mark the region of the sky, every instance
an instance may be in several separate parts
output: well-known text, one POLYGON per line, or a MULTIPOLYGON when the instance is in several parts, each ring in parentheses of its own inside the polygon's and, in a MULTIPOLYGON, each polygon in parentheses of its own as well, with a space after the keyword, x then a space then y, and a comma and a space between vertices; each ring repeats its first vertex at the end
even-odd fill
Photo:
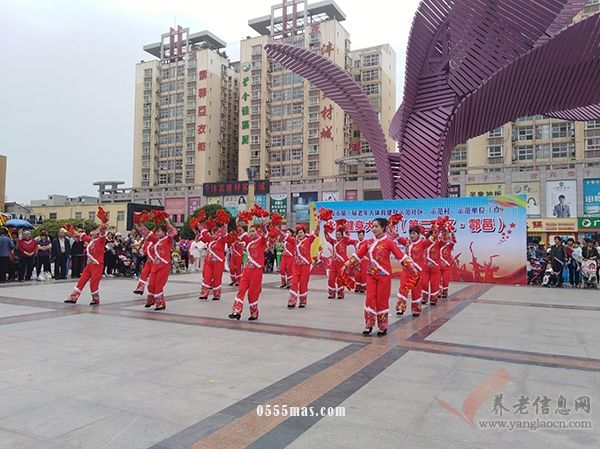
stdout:
MULTIPOLYGON (((131 187, 132 178, 135 65, 140 60, 153 58, 141 50, 145 44, 158 42, 161 35, 176 23, 195 33, 207 29, 228 43, 227 52, 233 62, 239 58, 239 41, 247 36, 255 36, 256 32, 247 25, 249 19, 270 14, 270 8, 277 0, 221 0, 217 2, 179 0, 3 0, 0 27, 3 31, 0 47, 3 63, 0 78, 2 105, 0 109, 0 154, 7 155, 7 200, 26 204, 33 199, 42 199, 51 194, 82 195, 98 195, 92 182, 102 180, 119 180, 131 187)), ((405 50, 412 20, 419 0, 403 0, 401 10, 389 0, 335 0, 348 19, 342 24, 350 34, 353 49, 389 43, 397 53, 398 101, 403 86, 405 50)))

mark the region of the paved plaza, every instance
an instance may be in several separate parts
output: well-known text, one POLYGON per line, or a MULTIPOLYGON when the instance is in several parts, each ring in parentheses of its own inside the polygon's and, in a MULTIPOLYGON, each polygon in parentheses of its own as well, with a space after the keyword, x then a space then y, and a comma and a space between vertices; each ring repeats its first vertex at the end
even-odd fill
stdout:
POLYGON ((286 309, 287 292, 279 289, 276 275, 266 275, 259 321, 247 322, 247 308, 241 321, 227 320, 235 290, 226 287, 221 301, 198 302, 199 274, 172 276, 167 288, 168 309, 162 313, 143 309, 144 300, 133 295, 135 280, 107 279, 101 283, 102 306, 89 307, 87 290, 77 306, 62 304, 74 284, 70 282, 13 284, 0 287, 0 449, 134 449, 341 448, 473 449, 600 448, 600 297, 597 291, 460 284, 453 284, 450 298, 433 307, 426 307, 420 318, 390 316, 390 329, 387 337, 363 337, 362 296, 352 293, 344 300, 327 300, 325 278, 312 278, 307 309, 286 309), (321 416, 327 410, 340 416, 321 416))

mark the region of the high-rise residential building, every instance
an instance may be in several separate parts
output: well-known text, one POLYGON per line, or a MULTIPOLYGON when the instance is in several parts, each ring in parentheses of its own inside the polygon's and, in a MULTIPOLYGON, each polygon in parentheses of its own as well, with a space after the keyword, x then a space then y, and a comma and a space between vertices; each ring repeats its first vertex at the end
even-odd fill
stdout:
MULTIPOLYGON (((490 194, 523 194, 527 195, 528 213, 531 223, 529 234, 543 234, 547 237, 553 234, 545 231, 547 222, 543 219, 570 219, 572 223, 562 223, 563 226, 570 226, 568 234, 574 235, 579 231, 600 231, 600 226, 586 227, 582 225, 583 220, 600 216, 600 121, 576 122, 537 115, 521 117, 455 147, 451 156, 449 171, 450 192, 454 195, 467 196, 480 196, 490 194), (558 217, 554 208, 560 195, 564 195, 569 206, 569 217, 558 217)), ((578 21, 600 11, 600 0, 591 0, 573 20, 578 21)))
POLYGON ((230 62, 223 50, 226 43, 208 31, 190 34, 188 28, 177 27, 162 35, 160 42, 144 46, 145 51, 156 58, 149 61, 140 61, 136 66, 135 123, 133 187, 163 187, 187 185, 192 186, 208 182, 236 180, 238 164, 238 65, 230 62))
POLYGON ((4 210, 5 206, 6 184, 6 179, 7 157, 4 155, 0 155, 0 212, 4 210))
POLYGON ((239 162, 239 179, 247 179, 245 168, 249 166, 255 173, 257 178, 270 179, 272 186, 280 182, 300 180, 305 183, 327 179, 333 182, 340 176, 357 173, 357 163, 349 160, 348 156, 368 155, 369 149, 350 119, 337 104, 325 96, 314 85, 267 56, 263 46, 271 39, 279 39, 291 44, 306 47, 325 56, 355 76, 372 99, 372 103, 384 122, 384 127, 388 125, 395 110, 395 53, 388 44, 361 50, 351 51, 349 34, 341 23, 346 17, 342 10, 331 0, 310 4, 305 0, 285 0, 271 8, 270 15, 251 20, 249 24, 260 36, 246 38, 241 42, 239 162))

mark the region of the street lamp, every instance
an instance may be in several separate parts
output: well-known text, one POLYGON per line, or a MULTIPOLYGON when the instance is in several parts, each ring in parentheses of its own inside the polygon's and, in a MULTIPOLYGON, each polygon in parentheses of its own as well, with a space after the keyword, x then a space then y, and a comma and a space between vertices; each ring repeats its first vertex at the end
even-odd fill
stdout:
POLYGON ((254 183, 257 172, 257 166, 246 167, 246 171, 248 179, 248 188, 247 209, 249 210, 253 207, 254 203, 255 189, 254 183))

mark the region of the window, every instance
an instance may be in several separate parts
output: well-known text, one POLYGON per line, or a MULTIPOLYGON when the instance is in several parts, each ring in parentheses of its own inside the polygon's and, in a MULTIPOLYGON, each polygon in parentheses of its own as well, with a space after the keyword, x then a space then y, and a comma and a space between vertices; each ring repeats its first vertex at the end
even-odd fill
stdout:
POLYGON ((309 129, 308 132, 308 137, 309 139, 314 138, 318 138, 319 136, 319 132, 318 128, 313 128, 315 129, 309 129))
POLYGON ((254 106, 251 106, 251 115, 255 115, 260 114, 260 106, 258 105, 254 106))
POLYGON ((502 127, 499 127, 493 130, 488 133, 488 137, 493 138, 502 137, 502 127))
POLYGON ((294 176, 302 176, 302 165, 296 164, 294 165, 292 165, 292 170, 291 175, 294 176))
POLYGON ((302 134, 295 134, 293 135, 292 136, 292 145, 302 145, 303 141, 303 137, 302 134))
POLYGON ((82 218, 82 212, 76 212, 75 215, 75 219, 77 220, 81 220, 82 218))
POLYGON ((144 69, 144 76, 147 77, 151 77, 152 75, 152 69, 150 68, 148 69, 144 69))
POLYGON ((142 150, 142 155, 144 156, 148 156, 150 153, 150 148, 148 147, 143 147, 142 150))
POLYGON ((141 177, 142 181, 148 181, 149 179, 149 174, 147 173, 142 173, 142 176, 141 177))
POLYGON ((536 158, 537 159, 550 159, 550 155, 551 151, 550 146, 549 144, 539 144, 535 146, 536 158))
POLYGON ((319 169, 318 165, 318 161, 309 161, 308 164, 308 170, 311 171, 316 171, 319 169))
POLYGON ((280 136, 272 136, 271 139, 271 147, 278 147, 282 146, 283 141, 283 137, 279 135, 280 136))
POLYGON ((565 158, 569 157, 570 149, 570 145, 567 143, 556 143, 552 145, 552 158, 565 158))
POLYGON ((368 95, 375 95, 380 93, 380 86, 377 82, 376 84, 368 84, 363 86, 363 88, 364 92, 368 95))
POLYGON ((260 84, 261 80, 261 79, 260 75, 256 75, 252 76, 251 84, 254 85, 260 84))
POLYGON ((279 166, 272 166, 271 169, 271 176, 274 177, 280 177, 281 175, 281 167, 279 166))
POLYGON ((304 97, 304 88, 302 87, 297 87, 299 88, 294 88, 292 92, 292 98, 295 99, 303 99, 304 97))
POLYGON ((260 144, 260 136, 258 136, 254 135, 256 136, 251 136, 251 144, 260 144))
POLYGON ((585 127, 585 129, 600 129, 600 120, 597 120, 593 121, 587 121, 585 127))
POLYGON ((272 87, 281 86, 282 82, 282 77, 279 75, 275 75, 277 76, 272 76, 271 81, 271 83, 272 87))
POLYGON ((124 221, 125 219, 125 211, 117 211, 117 221, 124 221))
POLYGON ((362 80, 363 82, 370 81, 374 81, 379 80, 379 70, 377 69, 373 69, 369 70, 366 70, 362 72, 362 80))
POLYGON ((251 129, 259 129, 260 125, 260 124, 259 120, 252 120, 251 123, 251 129))
POLYGON ((550 129, 549 125, 545 124, 543 125, 536 125, 535 130, 535 135, 536 139, 546 140, 549 139, 550 135, 550 129))
POLYGON ((533 140, 533 127, 531 126, 524 126, 522 127, 517 127, 515 130, 516 135, 517 139, 515 139, 521 141, 526 140, 533 140))
POLYGON ((49 219, 54 220, 58 219, 57 218, 57 213, 49 213, 49 219))
POLYGON ((375 54, 370 54, 362 56, 362 65, 365 67, 370 67, 379 65, 380 61, 380 57, 379 53, 373 53, 375 54))
POLYGON ((252 70, 260 70, 262 65, 260 61, 256 61, 252 63, 252 70))
POLYGON ((292 114, 302 114, 304 106, 303 103, 293 103, 292 108, 292 114))
POLYGON ((379 97, 369 98, 369 102, 373 108, 373 109, 378 110, 381 108, 381 104, 380 99, 379 97))
POLYGON ((586 139, 586 145, 585 150, 588 151, 595 151, 600 150, 600 138, 590 138, 586 139))
POLYGON ((314 155, 319 153, 318 145, 316 144, 309 144, 308 147, 308 154, 310 155, 314 155))
POLYGON ((253 90, 251 94, 251 99, 254 100, 259 100, 260 98, 260 90, 253 90))
POLYGON ((302 148, 296 148, 292 149, 292 160, 302 160, 303 153, 302 148))
POLYGON ((564 138, 571 137, 571 123, 567 122, 562 123, 552 124, 552 137, 555 138, 564 138))
POLYGON ((529 160, 533 160, 533 147, 531 146, 527 146, 525 147, 515 147, 514 149, 516 160, 520 161, 529 160))
POLYGON ((498 158, 503 156, 503 147, 500 145, 492 145, 494 146, 489 146, 487 147, 488 151, 488 158, 498 158))
POLYGON ((295 118, 288 121, 291 125, 291 129, 294 130, 302 130, 303 128, 303 118, 295 118))
MULTIPOLYGON (((91 211, 89 212, 88 213, 88 220, 91 221, 95 221, 96 213, 97 212, 91 211)), ((143 175, 142 178, 143 180, 143 175)))
POLYGON ((465 146, 460 146, 462 147, 458 147, 454 148, 451 154, 451 161, 466 161, 467 159, 467 147, 465 146))
POLYGON ((262 45, 254 45, 256 46, 252 46, 251 50, 252 52, 252 56, 259 55, 261 55, 262 51, 262 45))
POLYGON ((318 113, 314 112, 316 113, 309 113, 308 120, 309 123, 316 122, 318 122, 318 113))

